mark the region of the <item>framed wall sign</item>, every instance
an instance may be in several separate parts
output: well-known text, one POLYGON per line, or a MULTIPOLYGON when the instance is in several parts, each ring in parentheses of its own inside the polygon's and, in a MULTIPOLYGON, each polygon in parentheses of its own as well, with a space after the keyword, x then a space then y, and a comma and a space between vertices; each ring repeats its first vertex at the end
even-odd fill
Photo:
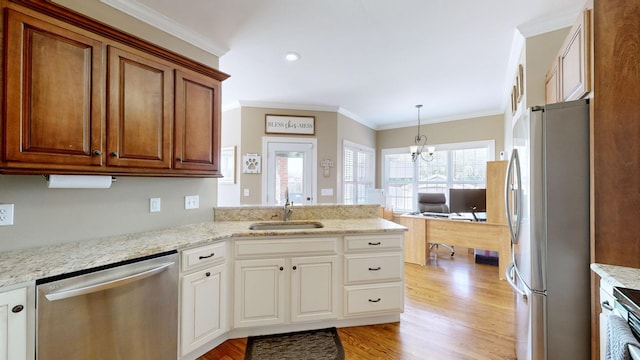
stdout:
POLYGON ((315 135, 315 116, 300 116, 278 115, 266 115, 265 132, 269 134, 287 134, 310 135, 315 135))

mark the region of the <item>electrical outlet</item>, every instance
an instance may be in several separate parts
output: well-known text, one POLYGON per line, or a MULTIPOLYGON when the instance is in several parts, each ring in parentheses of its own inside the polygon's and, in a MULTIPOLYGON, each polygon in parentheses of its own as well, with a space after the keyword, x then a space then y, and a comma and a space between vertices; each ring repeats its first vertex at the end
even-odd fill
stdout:
POLYGON ((199 195, 192 195, 188 196, 185 196, 185 209, 195 209, 199 208, 199 195))
POLYGON ((0 226, 2 226, 13 225, 14 219, 14 204, 0 204, 0 226))
POLYGON ((152 213, 161 211, 161 198, 150 198, 149 203, 149 211, 152 213))

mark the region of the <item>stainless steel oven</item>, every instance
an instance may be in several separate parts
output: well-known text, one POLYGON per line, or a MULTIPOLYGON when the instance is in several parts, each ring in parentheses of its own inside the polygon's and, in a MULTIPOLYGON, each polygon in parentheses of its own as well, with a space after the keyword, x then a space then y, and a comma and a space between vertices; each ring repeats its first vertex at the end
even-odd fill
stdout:
POLYGON ((57 359, 73 360, 100 359, 172 359, 177 359, 178 301, 178 254, 174 251, 166 253, 75 273, 40 280, 36 281, 37 297, 37 320, 36 358, 40 360, 57 359))

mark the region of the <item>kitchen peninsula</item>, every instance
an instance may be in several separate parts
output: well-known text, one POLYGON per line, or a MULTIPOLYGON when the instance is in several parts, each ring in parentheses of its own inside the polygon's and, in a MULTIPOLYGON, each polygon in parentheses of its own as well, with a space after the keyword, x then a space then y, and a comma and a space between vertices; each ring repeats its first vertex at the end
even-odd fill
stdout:
MULTIPOLYGON (((377 217, 378 205, 319 205, 294 207, 291 223, 312 221, 321 223, 323 227, 310 229, 250 230, 250 226, 256 222, 275 222, 282 211, 282 207, 215 208, 215 221, 169 228, 162 230, 0 253, 0 297, 18 288, 27 289, 27 299, 33 298, 35 280, 94 268, 175 250, 180 252, 180 289, 175 289, 181 300, 180 353, 177 358, 194 359, 228 338, 333 326, 351 326, 398 321, 403 308, 403 226, 377 217), (272 301, 272 313, 264 313, 265 301, 272 301), (216 299, 202 298, 214 294, 216 299), (265 285, 264 278, 274 282, 265 285), (202 322, 214 319, 210 324, 202 322)), ((34 323, 29 323, 25 336, 32 345, 35 334, 34 323)), ((22 304, 33 319, 36 305, 28 302, 22 304)))

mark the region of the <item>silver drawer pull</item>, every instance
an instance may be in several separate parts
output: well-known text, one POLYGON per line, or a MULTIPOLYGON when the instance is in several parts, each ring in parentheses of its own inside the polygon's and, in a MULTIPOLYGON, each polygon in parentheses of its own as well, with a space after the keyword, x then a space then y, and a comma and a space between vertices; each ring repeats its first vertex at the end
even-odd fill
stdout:
POLYGON ((210 255, 204 256, 199 256, 200 261, 202 259, 210 258, 214 256, 215 254, 213 251, 210 255))
POLYGON ((369 299, 368 301, 374 303, 380 302, 381 300, 381 298, 378 298, 374 300, 373 299, 369 299))
POLYGON ((370 267, 367 269, 370 271, 376 271, 381 270, 381 267, 372 268, 370 267))
POLYGON ((613 311, 613 307, 610 304, 608 300, 605 301, 601 303, 602 308, 603 308, 609 311, 613 311))
POLYGON ((368 242, 368 245, 375 246, 381 245, 381 242, 374 242, 376 243, 372 242, 368 242))

